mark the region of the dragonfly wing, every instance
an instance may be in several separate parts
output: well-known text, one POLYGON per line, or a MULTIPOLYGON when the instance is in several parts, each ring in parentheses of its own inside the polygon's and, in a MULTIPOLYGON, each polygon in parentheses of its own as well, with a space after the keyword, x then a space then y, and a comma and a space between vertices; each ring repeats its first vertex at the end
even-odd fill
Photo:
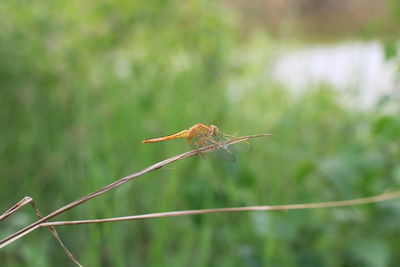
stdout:
POLYGON ((219 158, 221 158, 227 161, 234 162, 236 161, 236 158, 233 152, 228 149, 222 148, 212 153, 210 153, 211 156, 215 156, 219 158))
MULTIPOLYGON (((202 136, 197 136, 192 138, 190 145, 195 149, 204 147, 217 145, 219 143, 225 141, 229 139, 221 139, 211 138, 210 136, 204 135, 202 136)), ((214 156, 221 158, 225 160, 233 162, 237 160, 236 159, 234 155, 234 151, 231 150, 230 147, 220 147, 209 153, 207 153, 207 155, 214 156)))
POLYGON ((229 149, 232 150, 233 153, 239 152, 241 153, 246 152, 244 153, 250 152, 252 151, 252 147, 251 143, 250 143, 246 140, 243 141, 229 145, 229 149))
MULTIPOLYGON (((250 143, 246 140, 243 140, 243 141, 228 145, 228 149, 234 153, 239 152, 248 152, 252 151, 252 147, 250 143)), ((219 142, 224 142, 226 141, 234 138, 234 136, 225 134, 223 133, 219 133, 215 138, 216 141, 219 142)))

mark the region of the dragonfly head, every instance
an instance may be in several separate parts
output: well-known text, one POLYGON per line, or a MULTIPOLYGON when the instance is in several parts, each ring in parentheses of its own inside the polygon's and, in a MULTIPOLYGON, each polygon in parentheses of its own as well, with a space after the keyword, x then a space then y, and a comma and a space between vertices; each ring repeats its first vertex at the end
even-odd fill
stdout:
POLYGON ((210 126, 211 130, 211 134, 212 136, 216 136, 219 132, 219 128, 217 126, 213 125, 210 126))

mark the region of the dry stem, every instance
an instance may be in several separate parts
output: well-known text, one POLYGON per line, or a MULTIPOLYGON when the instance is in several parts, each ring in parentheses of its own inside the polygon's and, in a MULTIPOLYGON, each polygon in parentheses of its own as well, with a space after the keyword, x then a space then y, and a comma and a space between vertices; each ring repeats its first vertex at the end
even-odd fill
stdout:
POLYGON ((39 227, 40 227, 70 225, 100 223, 123 221, 147 219, 166 217, 172 217, 189 215, 193 215, 213 213, 239 212, 248 211, 280 211, 304 209, 326 208, 351 206, 374 203, 396 199, 400 198, 400 191, 396 191, 394 192, 389 192, 374 196, 363 198, 354 199, 338 201, 313 203, 295 204, 282 205, 260 206, 235 207, 229 208, 210 209, 194 210, 189 210, 166 212, 130 216, 101 219, 85 220, 69 221, 49 222, 40 224, 39 227))
POLYGON ((122 178, 96 191, 81 198, 66 205, 44 217, 29 225, 9 236, 0 241, 0 249, 20 238, 40 227, 40 223, 41 224, 50 219, 60 214, 102 194, 121 185, 138 177, 144 174, 161 168, 170 163, 202 153, 206 153, 229 145, 245 141, 251 138, 270 136, 270 134, 261 134, 257 135, 253 135, 235 138, 210 146, 194 150, 178 155, 157 163, 146 168, 140 171, 122 178))

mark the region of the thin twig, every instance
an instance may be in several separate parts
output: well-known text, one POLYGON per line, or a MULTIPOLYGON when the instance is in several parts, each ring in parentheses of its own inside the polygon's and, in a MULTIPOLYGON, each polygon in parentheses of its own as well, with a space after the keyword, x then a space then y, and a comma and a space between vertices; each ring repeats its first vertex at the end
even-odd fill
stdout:
MULTIPOLYGON (((37 207, 35 203, 31 197, 27 196, 24 197, 24 198, 14 205, 4 213, 0 216, 0 221, 4 220, 5 219, 13 214, 21 208, 27 204, 30 204, 33 208, 36 214, 39 218, 43 218, 43 216, 37 207)), ((47 226, 50 232, 60 245, 64 251, 67 256, 75 263, 79 266, 83 267, 78 260, 67 248, 62 241, 58 233, 55 228, 55 227, 51 226, 47 226)))
POLYGON ((70 225, 85 224, 100 223, 137 220, 170 217, 215 213, 239 212, 248 211, 280 211, 304 209, 328 208, 353 206, 358 205, 374 203, 396 199, 400 199, 400 191, 395 191, 369 197, 339 201, 325 202, 313 203, 295 204, 281 205, 261 206, 239 207, 195 210, 189 210, 166 212, 130 216, 101 219, 86 220, 68 221, 64 221, 43 223, 39 225, 40 227, 70 225))
POLYGON ((144 174, 161 168, 168 164, 199 154, 210 152, 223 147, 237 143, 245 141, 251 138, 270 136, 270 134, 261 134, 257 135, 253 135, 235 138, 210 146, 205 147, 197 149, 178 155, 157 163, 146 168, 140 171, 122 178, 96 191, 81 198, 66 205, 33 223, 27 226, 13 234, 7 237, 0 241, 0 249, 20 238, 40 227, 40 224, 62 213, 83 203, 117 187, 140 176, 144 174))
POLYGON ((26 196, 24 198, 14 205, 1 215, 0 216, 0 221, 4 220, 5 219, 10 216, 25 205, 31 202, 33 198, 26 196))
MULTIPOLYGON (((64 244, 61 239, 59 235, 54 226, 48 226, 49 231, 58 242, 64 251, 67 256, 77 265, 81 267, 83 267, 83 266, 78 260, 68 249, 64 244)), ((39 218, 43 218, 43 216, 39 210, 37 208, 33 200, 31 203, 31 204, 34 209, 36 213, 39 218)))

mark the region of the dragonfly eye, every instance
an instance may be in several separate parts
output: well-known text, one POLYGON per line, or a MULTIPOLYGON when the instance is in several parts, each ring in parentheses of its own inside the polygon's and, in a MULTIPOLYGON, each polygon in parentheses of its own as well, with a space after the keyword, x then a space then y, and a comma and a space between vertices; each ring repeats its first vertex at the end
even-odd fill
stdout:
POLYGON ((212 136, 216 136, 219 131, 218 127, 214 125, 211 125, 211 134, 212 136))

